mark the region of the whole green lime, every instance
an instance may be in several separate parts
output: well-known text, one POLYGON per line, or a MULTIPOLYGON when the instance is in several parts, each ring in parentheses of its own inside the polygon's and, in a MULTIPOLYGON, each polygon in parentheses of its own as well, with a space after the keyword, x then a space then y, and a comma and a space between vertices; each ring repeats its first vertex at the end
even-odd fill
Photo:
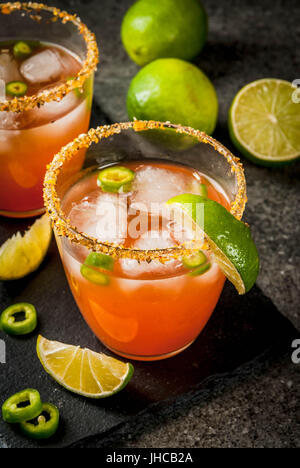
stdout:
POLYGON ((172 57, 187 60, 191 60, 199 54, 205 44, 208 28, 207 16, 200 0, 138 0, 127 12, 123 20, 121 31, 121 35, 124 46, 129 55, 138 65, 143 66, 159 58, 168 58, 172 57))
POLYGON ((127 98, 127 106, 128 114, 130 119, 166 121, 192 127, 212 135, 216 125, 218 114, 218 100, 214 86, 205 74, 193 64, 177 59, 159 59, 149 64, 139 71, 132 81, 129 88, 127 98))

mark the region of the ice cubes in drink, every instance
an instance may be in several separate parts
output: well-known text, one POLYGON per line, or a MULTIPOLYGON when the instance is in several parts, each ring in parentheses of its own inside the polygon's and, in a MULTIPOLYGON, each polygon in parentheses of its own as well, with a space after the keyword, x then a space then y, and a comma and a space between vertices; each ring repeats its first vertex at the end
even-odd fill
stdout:
POLYGON ((158 167, 147 166, 137 171, 135 181, 133 187, 133 194, 131 200, 131 204, 133 208, 137 207, 139 209, 144 206, 145 210, 152 213, 161 213, 164 208, 164 202, 175 196, 186 192, 186 183, 185 179, 181 174, 158 167))
POLYGON ((99 191, 95 191, 85 198, 79 203, 74 205, 69 216, 71 224, 75 226, 82 232, 99 240, 99 241, 120 244, 124 244, 127 234, 127 204, 126 197, 122 197, 117 194, 99 193, 99 191))
POLYGON ((21 80, 21 76, 19 72, 18 65, 16 61, 9 52, 4 52, 0 54, 0 80, 2 80, 6 83, 8 83, 12 81, 17 81, 21 80))
POLYGON ((35 124, 39 125, 46 122, 52 122, 64 116, 72 111, 80 102, 78 98, 74 92, 69 92, 64 98, 59 101, 54 101, 47 102, 39 108, 34 109, 31 113, 35 124))
MULTIPOLYGON (((158 276, 167 276, 176 273, 176 269, 181 267, 181 262, 172 259, 164 264, 157 260, 154 260, 149 263, 145 261, 140 263, 136 260, 130 259, 121 259, 121 267, 126 276, 131 277, 139 277, 142 275, 153 275, 154 272, 158 276)), ((178 245, 171 237, 169 232, 166 230, 160 230, 158 231, 149 231, 144 233, 139 239, 135 241, 131 247, 141 250, 150 250, 171 248, 178 245)))
POLYGON ((46 49, 34 55, 23 62, 20 69, 22 75, 28 82, 32 84, 52 82, 58 79, 63 72, 63 67, 60 56, 58 51, 50 49, 46 49))

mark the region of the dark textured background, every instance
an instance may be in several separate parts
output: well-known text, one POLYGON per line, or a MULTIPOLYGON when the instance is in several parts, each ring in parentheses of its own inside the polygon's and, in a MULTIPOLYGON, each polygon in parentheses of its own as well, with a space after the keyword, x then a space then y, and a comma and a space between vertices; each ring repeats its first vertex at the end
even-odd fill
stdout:
MULTIPOLYGON (((141 417, 134 430, 125 427, 103 442, 101 446, 128 447, 300 447, 300 367, 291 363, 290 355, 279 358, 262 359, 246 367, 242 373, 220 382, 211 392, 177 404, 165 410, 141 417)), ((299 42, 300 34, 300 5, 298 0, 280 1, 204 0, 210 19, 210 31, 207 45, 196 62, 210 77, 217 89, 220 102, 220 117, 215 136, 230 148, 234 150, 228 138, 226 116, 232 99, 241 86, 255 79, 266 77, 276 77, 292 81, 300 76, 299 42)), ((270 296, 282 313, 300 329, 299 293, 300 289, 299 250, 300 232, 299 214, 300 190, 300 164, 277 170, 259 168, 245 161, 249 200, 245 218, 250 222, 261 256, 262 268, 258 283, 266 295, 270 296)), ((127 58, 118 35, 124 11, 134 2, 130 0, 81 0, 57 1, 47 3, 78 13, 96 34, 100 48, 101 62, 96 78, 95 99, 102 111, 99 123, 126 120, 125 98, 128 84, 139 68, 127 58)))

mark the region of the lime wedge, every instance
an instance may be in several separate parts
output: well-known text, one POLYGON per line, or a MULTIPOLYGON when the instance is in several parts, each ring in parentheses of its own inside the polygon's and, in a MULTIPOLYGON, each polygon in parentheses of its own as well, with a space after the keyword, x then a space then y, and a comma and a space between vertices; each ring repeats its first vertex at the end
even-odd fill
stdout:
POLYGON ((19 232, 5 242, 0 248, 0 280, 14 280, 22 278, 37 269, 43 260, 48 250, 52 235, 51 225, 48 217, 45 213, 43 217, 39 218, 25 234, 23 237, 20 232, 19 232))
POLYGON ((205 239, 214 255, 216 261, 226 276, 235 286, 240 295, 249 291, 255 283, 259 270, 259 259, 256 247, 251 236, 250 228, 242 222, 238 220, 232 215, 221 205, 214 201, 198 195, 186 194, 182 194, 171 199, 166 203, 176 210, 182 210, 187 217, 195 222, 195 230, 204 233, 205 239), (201 211, 203 215, 200 223, 197 218, 197 214, 201 211), (198 210, 200 206, 203 210, 198 210))
POLYGON ((54 341, 49 341, 41 336, 39 336, 37 342, 37 354, 46 372, 50 374, 57 382, 71 392, 90 398, 98 399, 110 396, 122 390, 128 383, 131 379, 134 369, 130 363, 125 363, 104 354, 99 354, 87 349, 82 349, 78 346, 74 346, 61 343, 54 341))
POLYGON ((245 157, 258 164, 265 166, 283 165, 291 162, 300 157, 300 106, 294 100, 295 87, 289 82, 277 79, 262 79, 251 83, 242 88, 233 100, 229 113, 229 130, 231 138, 235 146, 245 157))

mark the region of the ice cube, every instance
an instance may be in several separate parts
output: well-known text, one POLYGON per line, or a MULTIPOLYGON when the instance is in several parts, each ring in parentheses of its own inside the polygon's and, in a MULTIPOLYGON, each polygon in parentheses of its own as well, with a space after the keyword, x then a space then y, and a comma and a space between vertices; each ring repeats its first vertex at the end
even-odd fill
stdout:
POLYGON ((13 81, 20 81, 21 79, 21 75, 20 75, 17 62, 14 59, 9 53, 1 53, 0 56, 0 80, 2 80, 6 83, 13 81))
MULTIPOLYGON (((153 260, 149 264, 145 261, 140 263, 136 260, 130 259, 123 259, 120 261, 123 272, 129 277, 136 277, 154 274, 161 277, 174 274, 180 266, 180 262, 176 260, 172 259, 163 264, 157 260, 153 260)), ((134 243, 132 247, 141 250, 150 250, 170 248, 177 245, 170 235, 168 231, 162 230, 158 231, 149 231, 145 233, 136 241, 134 243)))
POLYGON ((50 49, 46 49, 24 61, 20 69, 21 73, 26 80, 31 83, 40 83, 53 82, 59 78, 63 71, 63 66, 61 62, 59 54, 55 51, 50 49))
POLYGON ((144 205, 147 211, 156 214, 163 209, 164 202, 175 196, 186 192, 186 181, 184 176, 166 169, 148 166, 137 171, 135 181, 133 187, 133 195, 131 199, 131 204, 133 208, 137 207, 139 210, 142 205, 144 205))
MULTIPOLYGON (((5 130, 20 130, 24 125, 23 117, 22 113, 7 112, 3 111, 4 112, 0 112, 0 129, 5 130)), ((16 136, 16 134, 13 135, 16 136)))
POLYGON ((34 126, 39 126, 47 123, 55 121, 70 113, 80 102, 74 93, 70 92, 60 101, 52 101, 43 105, 39 108, 36 108, 31 111, 31 118, 34 122, 34 126))
POLYGON ((101 241, 119 244, 124 243, 127 233, 127 203, 124 197, 114 194, 100 193, 97 191, 84 199, 78 204, 74 205, 69 215, 71 223, 81 231, 101 241))

